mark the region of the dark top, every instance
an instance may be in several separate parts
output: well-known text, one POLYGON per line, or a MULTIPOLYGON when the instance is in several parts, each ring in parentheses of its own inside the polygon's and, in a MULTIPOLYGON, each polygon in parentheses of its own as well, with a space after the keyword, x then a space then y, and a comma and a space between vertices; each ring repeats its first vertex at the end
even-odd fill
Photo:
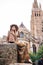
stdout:
POLYGON ((38 61, 38 65, 43 65, 43 59, 42 59, 38 61))

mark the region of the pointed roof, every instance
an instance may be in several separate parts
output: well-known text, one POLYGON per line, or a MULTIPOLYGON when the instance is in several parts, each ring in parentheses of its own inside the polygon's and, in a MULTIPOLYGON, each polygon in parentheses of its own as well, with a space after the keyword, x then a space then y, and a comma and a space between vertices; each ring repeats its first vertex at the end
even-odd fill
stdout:
POLYGON ((25 28, 24 23, 23 25, 23 21, 20 25, 20 27, 21 27, 25 28))
POLYGON ((28 33, 29 31, 25 26, 23 23, 24 22, 22 22, 19 27, 19 31, 23 31, 28 33))
POLYGON ((38 8, 38 5, 37 0, 34 0, 33 7, 34 8, 38 8))

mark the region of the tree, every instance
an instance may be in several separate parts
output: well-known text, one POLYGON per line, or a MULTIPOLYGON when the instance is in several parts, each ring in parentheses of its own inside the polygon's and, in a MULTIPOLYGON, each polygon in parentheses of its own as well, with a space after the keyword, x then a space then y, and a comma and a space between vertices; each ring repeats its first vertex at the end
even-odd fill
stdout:
POLYGON ((29 53, 31 61, 32 61, 33 65, 35 65, 35 61, 41 59, 39 58, 43 58, 43 44, 41 47, 40 45, 38 52, 35 53, 37 54, 30 52, 32 53, 29 53))
POLYGON ((37 55, 36 54, 31 52, 29 55, 30 55, 30 59, 31 59, 33 65, 35 65, 35 61, 37 60, 37 55))
POLYGON ((40 46, 38 51, 37 54, 37 59, 43 58, 43 45, 41 46, 40 46))

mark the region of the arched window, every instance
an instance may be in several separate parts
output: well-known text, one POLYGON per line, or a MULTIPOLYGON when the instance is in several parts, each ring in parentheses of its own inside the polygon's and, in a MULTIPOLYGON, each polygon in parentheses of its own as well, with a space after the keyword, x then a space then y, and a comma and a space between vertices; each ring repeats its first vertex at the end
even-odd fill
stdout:
POLYGON ((35 15, 36 17, 36 12, 35 15))
POLYGON ((43 20, 42 23, 43 25, 43 20))
POLYGON ((32 45, 33 49, 33 53, 36 53, 36 48, 35 44, 32 45))
POLYGON ((20 38, 23 38, 24 37, 24 33, 22 32, 20 32, 20 38))
POLYGON ((42 33, 43 31, 43 20, 42 22, 42 33))
POLYGON ((37 15, 38 17, 38 12, 37 15))
POLYGON ((40 17, 40 14, 39 15, 40 17))

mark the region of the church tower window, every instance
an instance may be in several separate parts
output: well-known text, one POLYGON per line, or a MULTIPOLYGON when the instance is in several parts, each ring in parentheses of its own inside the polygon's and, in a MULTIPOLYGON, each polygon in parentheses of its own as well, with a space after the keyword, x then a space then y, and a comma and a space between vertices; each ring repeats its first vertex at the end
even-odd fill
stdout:
POLYGON ((39 15, 40 17, 40 14, 39 15))
POLYGON ((43 25, 43 20, 42 23, 43 25))
POLYGON ((38 17, 38 14, 37 15, 38 17))
POLYGON ((43 30, 42 31, 43 33, 43 30))
POLYGON ((36 17, 36 12, 35 15, 36 17))

